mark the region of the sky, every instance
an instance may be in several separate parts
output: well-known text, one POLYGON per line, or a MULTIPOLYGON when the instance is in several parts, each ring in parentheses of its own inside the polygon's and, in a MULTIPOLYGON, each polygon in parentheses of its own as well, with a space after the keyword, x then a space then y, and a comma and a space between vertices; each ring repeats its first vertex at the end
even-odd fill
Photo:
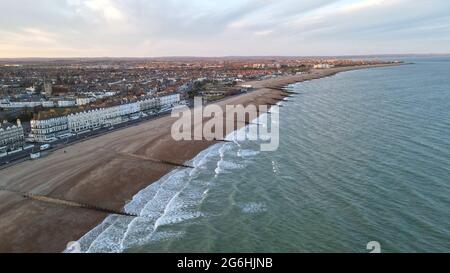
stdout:
POLYGON ((185 56, 317 56, 425 53, 450 53, 450 1, 444 0, 161 0, 0 0, 0 58, 29 57, 140 57, 185 56))

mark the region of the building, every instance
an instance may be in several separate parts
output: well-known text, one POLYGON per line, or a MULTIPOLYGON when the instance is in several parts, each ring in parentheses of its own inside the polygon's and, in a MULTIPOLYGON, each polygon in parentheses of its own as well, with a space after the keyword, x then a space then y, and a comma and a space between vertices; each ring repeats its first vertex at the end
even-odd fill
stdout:
POLYGON ((312 68, 317 69, 324 69, 333 68, 334 66, 334 65, 323 63, 319 64, 314 65, 314 67, 312 68))
POLYGON ((52 96, 53 92, 52 83, 46 82, 44 84, 44 92, 47 97, 48 97, 52 96))
POLYGON ((180 94, 175 94, 156 98, 152 98, 132 103, 123 104, 115 106, 86 111, 65 116, 43 120, 33 120, 30 122, 31 126, 31 132, 29 136, 34 142, 50 142, 63 135, 70 133, 77 134, 96 129, 110 127, 139 117, 141 112, 154 110, 159 110, 160 106, 168 109, 180 103, 180 94))
POLYGON ((129 120, 131 115, 135 114, 140 112, 140 108, 139 103, 131 103, 127 104, 124 104, 112 107, 97 109, 68 115, 68 126, 70 133, 77 134, 83 132, 100 128, 110 127, 116 124, 120 124, 129 120))
POLYGON ((62 107, 60 108, 67 107, 72 107, 76 105, 76 101, 74 100, 58 100, 57 103, 58 107, 62 107))
POLYGON ((253 86, 251 85, 245 84, 241 84, 239 87, 241 92, 248 92, 253 90, 253 86))
POLYGON ((113 113, 112 116, 115 117, 120 117, 122 118, 122 122, 128 121, 130 116, 132 115, 141 112, 139 103, 135 102, 135 103, 124 104, 117 106, 106 108, 109 112, 113 113))
POLYGON ((68 120, 67 116, 58 117, 42 120, 31 120, 30 122, 31 128, 31 132, 29 136, 32 139, 36 142, 49 142, 56 139, 56 138, 61 135, 69 133, 68 126, 68 120))
POLYGON ((17 120, 17 124, 12 124, 5 121, 0 124, 0 155, 6 155, 6 153, 17 150, 22 149, 25 143, 24 131, 20 121, 21 120, 17 120))
POLYGON ((46 108, 51 108, 55 107, 55 105, 53 101, 43 101, 42 104, 43 107, 46 108))
POLYGON ((0 103, 0 108, 30 108, 37 107, 42 105, 42 102, 38 101, 20 101, 16 102, 4 101, 0 103))
POLYGON ((141 111, 145 112, 148 111, 154 110, 159 108, 160 106, 160 100, 156 98, 150 98, 152 99, 148 99, 142 100, 138 102, 140 106, 141 111))
POLYGON ((170 95, 159 97, 160 103, 162 109, 166 109, 171 108, 179 103, 181 99, 180 94, 174 94, 170 95))
POLYGON ((112 97, 117 95, 117 92, 98 92, 92 95, 95 97, 93 98, 98 99, 102 99, 108 97, 112 97))
POLYGON ((92 97, 78 97, 80 98, 76 98, 76 105, 79 106, 87 105, 88 104, 95 101, 96 99, 92 97))
POLYGON ((77 134, 78 133, 83 132, 102 127, 106 118, 105 113, 105 109, 97 109, 84 112, 73 114, 68 115, 68 127, 71 133, 77 134))

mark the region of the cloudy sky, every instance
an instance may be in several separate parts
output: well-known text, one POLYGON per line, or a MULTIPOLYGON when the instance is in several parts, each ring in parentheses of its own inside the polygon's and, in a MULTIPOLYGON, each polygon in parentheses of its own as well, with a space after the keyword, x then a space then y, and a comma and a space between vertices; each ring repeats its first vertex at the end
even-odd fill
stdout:
POLYGON ((446 0, 38 0, 0 0, 0 57, 97 57, 198 56, 265 55, 336 55, 402 53, 448 53, 450 48, 450 1, 446 0))

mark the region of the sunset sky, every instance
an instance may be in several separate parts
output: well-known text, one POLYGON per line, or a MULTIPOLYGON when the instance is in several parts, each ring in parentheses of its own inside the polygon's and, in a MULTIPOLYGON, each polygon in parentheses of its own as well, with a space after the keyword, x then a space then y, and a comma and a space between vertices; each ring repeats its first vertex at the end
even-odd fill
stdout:
POLYGON ((450 1, 446 0, 231 0, 224 1, 202 0, 21 0, 8 1, 0 0, 0 58, 12 57, 133 57, 170 56, 300 55, 351 55, 395 53, 448 53, 450 46, 450 1))

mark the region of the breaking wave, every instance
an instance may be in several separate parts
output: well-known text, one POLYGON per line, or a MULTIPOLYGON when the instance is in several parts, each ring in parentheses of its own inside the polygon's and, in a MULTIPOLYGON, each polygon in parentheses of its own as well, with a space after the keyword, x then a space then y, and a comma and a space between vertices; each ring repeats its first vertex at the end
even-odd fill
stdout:
MULTIPOLYGON (((125 205, 124 210, 128 213, 139 215, 139 217, 129 217, 113 215, 108 216, 103 222, 85 235, 79 241, 82 252, 122 252, 128 249, 143 246, 154 242, 177 239, 184 235, 184 230, 170 229, 174 225, 209 216, 199 209, 213 186, 212 178, 216 178, 220 174, 225 174, 237 169, 241 169, 245 167, 248 158, 258 155, 260 151, 248 149, 242 149, 239 139, 245 139, 245 135, 250 133, 249 125, 230 134, 225 138, 231 142, 213 145, 200 153, 188 163, 192 165, 194 169, 176 169, 166 175, 138 193, 125 205), (199 177, 210 177, 204 180, 199 177)), ((243 207, 243 213, 250 213, 262 210, 264 206, 250 203, 243 207)))

